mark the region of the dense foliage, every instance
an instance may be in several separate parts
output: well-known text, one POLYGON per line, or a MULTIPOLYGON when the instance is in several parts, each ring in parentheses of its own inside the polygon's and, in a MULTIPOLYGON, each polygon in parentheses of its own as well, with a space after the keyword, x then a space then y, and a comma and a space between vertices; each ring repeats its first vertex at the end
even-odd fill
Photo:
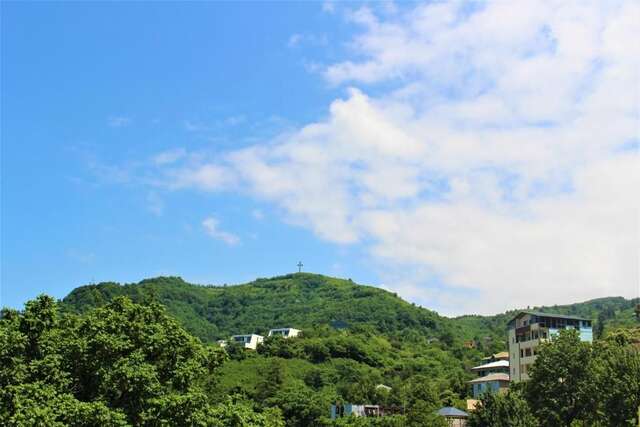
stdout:
MULTIPOLYGON (((193 286, 177 278, 150 279, 134 285, 101 284, 77 288, 59 304, 44 296, 28 303, 24 311, 4 310, 0 318, 0 425, 119 425, 278 426, 440 426, 444 421, 434 413, 443 405, 465 409, 465 399, 470 397, 470 367, 480 363, 481 357, 506 349, 505 326, 513 312, 495 316, 466 316, 451 320, 409 303, 384 290, 357 285, 350 281, 303 273, 256 281, 243 286, 193 286), (295 338, 267 338, 255 352, 231 343, 223 350, 212 342, 236 333, 266 333, 269 328, 288 326, 303 329, 303 336, 295 338), (396 416, 329 420, 331 403, 379 404, 397 411, 396 416)), ((634 301, 611 298, 554 308, 558 311, 602 319, 601 338, 592 345, 579 342, 574 334, 563 333, 558 340, 542 346, 529 383, 519 385, 507 395, 487 395, 470 419, 471 426, 633 426, 640 397, 639 333, 634 328, 616 332, 614 325, 638 325, 637 319, 626 315, 633 313, 634 301), (603 317, 597 306, 609 313, 603 317)))
POLYGON ((54 301, 50 297, 42 296, 27 303, 24 311, 3 310, 0 320, 0 424, 10 426, 114 426, 137 425, 147 426, 180 425, 223 426, 232 425, 281 426, 276 415, 255 413, 251 407, 230 402, 211 404, 202 385, 202 378, 211 377, 227 356, 218 347, 206 347, 180 327, 159 304, 138 305, 125 298, 119 298, 101 308, 93 310, 82 316, 60 315, 54 301), (242 424, 233 420, 245 420, 242 424))
POLYGON ((321 326, 346 327, 367 326, 380 333, 407 334, 418 334, 425 337, 440 337, 451 332, 445 319, 433 312, 405 302, 396 295, 375 287, 358 285, 349 280, 344 280, 313 274, 299 273, 267 279, 259 279, 248 284, 233 286, 203 286, 191 285, 176 277, 166 277, 144 280, 140 283, 122 286, 112 283, 84 286, 76 289, 63 299, 63 306, 70 311, 80 312, 103 305, 118 296, 127 296, 135 302, 157 301, 165 305, 170 313, 177 318, 188 331, 205 341, 211 342, 241 333, 264 333, 271 328, 294 326, 303 329, 321 326))

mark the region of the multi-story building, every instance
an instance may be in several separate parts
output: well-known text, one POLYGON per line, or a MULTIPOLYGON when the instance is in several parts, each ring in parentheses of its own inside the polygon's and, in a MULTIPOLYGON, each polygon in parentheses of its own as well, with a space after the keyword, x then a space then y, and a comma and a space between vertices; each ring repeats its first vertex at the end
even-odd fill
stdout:
POLYGON ((591 320, 574 316, 528 311, 520 311, 508 324, 509 363, 511 381, 525 381, 529 379, 529 371, 537 356, 537 349, 541 342, 551 339, 562 329, 571 328, 578 330, 582 341, 592 341, 592 325, 591 320))

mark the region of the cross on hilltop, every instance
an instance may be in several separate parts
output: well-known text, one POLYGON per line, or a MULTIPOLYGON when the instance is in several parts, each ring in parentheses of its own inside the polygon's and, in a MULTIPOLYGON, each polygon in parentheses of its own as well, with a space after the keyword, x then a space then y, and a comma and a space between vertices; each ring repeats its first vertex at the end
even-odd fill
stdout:
POLYGON ((299 274, 301 271, 302 266, 303 268, 303 264, 300 260, 297 265, 299 272, 298 270, 299 274))

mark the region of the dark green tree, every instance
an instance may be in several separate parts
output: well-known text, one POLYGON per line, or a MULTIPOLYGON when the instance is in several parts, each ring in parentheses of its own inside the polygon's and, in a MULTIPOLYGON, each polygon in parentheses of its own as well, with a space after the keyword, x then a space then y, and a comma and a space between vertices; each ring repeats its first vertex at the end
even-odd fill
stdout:
POLYGON ((633 344, 633 334, 625 331, 610 334, 606 340, 595 343, 592 360, 590 366, 589 375, 594 385, 593 414, 591 418, 599 420, 606 426, 637 426, 640 407, 640 347, 633 344))
POLYGON ((543 343, 539 348, 538 356, 531 370, 531 376, 525 388, 527 400, 534 414, 542 425, 550 427, 560 427, 569 426, 575 420, 583 420, 587 418, 592 406, 590 402, 594 392, 589 372, 589 367, 591 356, 591 346, 589 342, 581 342, 578 331, 572 329, 560 330, 559 336, 551 342, 543 343))
POLYGON ((540 424, 533 415, 526 401, 522 396, 520 392, 513 390, 505 394, 495 393, 488 393, 484 395, 476 409, 470 413, 468 421, 468 427, 538 427, 540 424))

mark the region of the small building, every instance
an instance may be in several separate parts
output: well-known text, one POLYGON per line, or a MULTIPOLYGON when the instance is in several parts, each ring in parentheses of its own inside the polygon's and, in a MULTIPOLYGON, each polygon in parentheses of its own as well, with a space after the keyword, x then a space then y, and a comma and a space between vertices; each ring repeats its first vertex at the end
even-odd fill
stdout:
POLYGON ((262 343, 264 341, 264 337, 260 335, 254 334, 250 334, 246 335, 234 335, 231 339, 235 342, 243 345, 245 349, 249 349, 256 350, 258 344, 262 343))
POLYGON ((335 420, 339 418, 352 416, 357 417, 381 417, 400 414, 404 412, 403 407, 393 406, 387 406, 368 404, 362 404, 340 403, 338 402, 331 405, 331 419, 335 420))
POLYGON ((217 340, 217 344, 221 347, 223 347, 223 348, 227 346, 227 340, 217 340))
POLYGON ((510 375, 511 381, 525 381, 529 379, 529 371, 537 356, 537 347, 543 342, 557 336, 560 329, 573 329, 577 330, 582 341, 592 342, 592 321, 581 317, 531 311, 520 311, 508 324, 508 341, 509 347, 510 375))
POLYGON ((452 407, 444 407, 437 411, 437 414, 444 417, 449 427, 465 427, 469 415, 465 412, 456 408, 452 407))
POLYGON ((290 328, 277 328, 275 329, 270 329, 268 333, 269 338, 270 337, 275 336, 280 336, 284 338, 288 338, 295 337, 299 336, 302 331, 298 329, 290 328))
POLYGON ((493 373, 477 378, 469 382, 473 387, 473 393, 474 399, 479 399, 483 394, 488 392, 499 393, 505 392, 509 387, 510 378, 508 373, 493 373))

